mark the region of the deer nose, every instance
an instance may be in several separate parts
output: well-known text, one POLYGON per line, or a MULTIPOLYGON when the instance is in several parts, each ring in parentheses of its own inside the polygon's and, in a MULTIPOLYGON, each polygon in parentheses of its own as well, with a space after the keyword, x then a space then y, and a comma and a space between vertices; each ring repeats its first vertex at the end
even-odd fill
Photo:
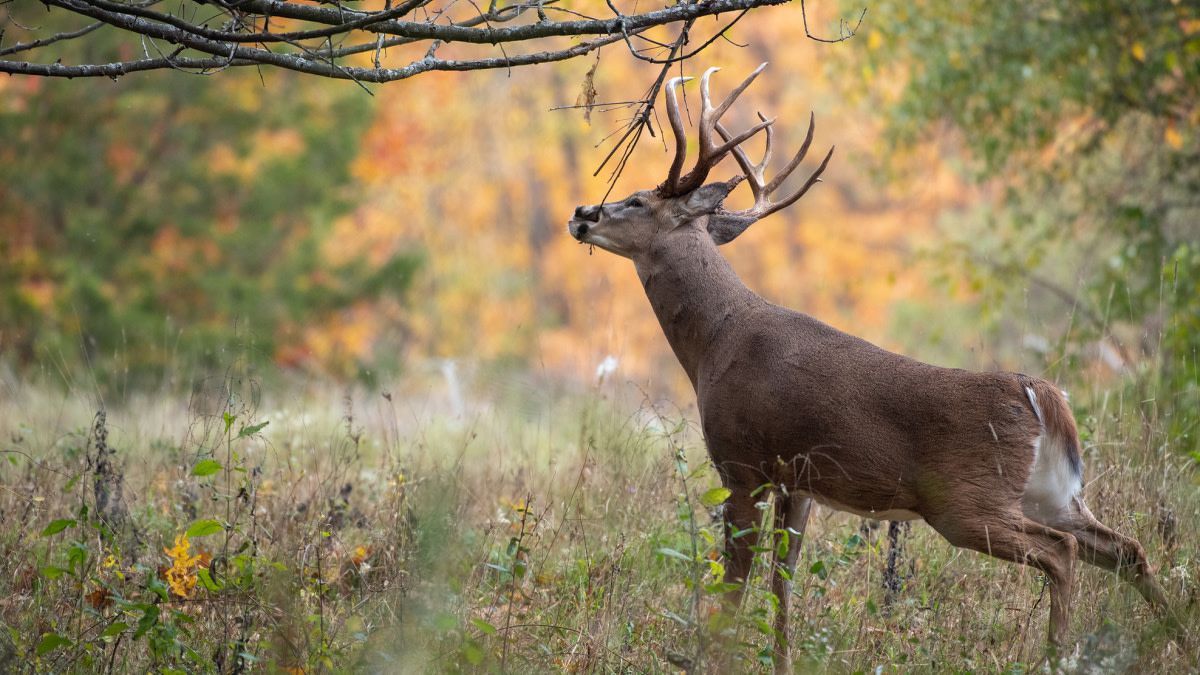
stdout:
POLYGON ((575 220, 583 220, 595 222, 599 220, 600 207, 597 205, 591 205, 587 206, 580 206, 575 209, 574 216, 575 220))

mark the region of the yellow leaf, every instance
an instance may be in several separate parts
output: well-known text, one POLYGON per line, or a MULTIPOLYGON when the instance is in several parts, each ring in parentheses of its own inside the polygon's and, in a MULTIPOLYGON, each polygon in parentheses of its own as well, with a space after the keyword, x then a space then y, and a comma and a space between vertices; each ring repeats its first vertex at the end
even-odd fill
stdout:
POLYGON ((1183 143, 1183 138, 1179 131, 1178 131, 1174 120, 1169 120, 1164 135, 1164 139, 1166 143, 1176 150, 1181 150, 1183 143))
POLYGON ((876 29, 872 29, 868 36, 868 43, 867 45, 869 50, 874 50, 880 47, 883 41, 881 33, 876 29))
POLYGON ((1134 44, 1131 50, 1132 56, 1140 62, 1144 62, 1146 58, 1145 50, 1142 44, 1140 42, 1134 44))

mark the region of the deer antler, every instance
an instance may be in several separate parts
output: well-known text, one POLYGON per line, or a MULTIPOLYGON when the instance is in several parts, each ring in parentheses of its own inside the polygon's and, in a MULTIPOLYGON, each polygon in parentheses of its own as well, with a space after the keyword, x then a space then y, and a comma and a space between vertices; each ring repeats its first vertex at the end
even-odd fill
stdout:
MULTIPOLYGON (((760 219, 790 205, 802 197, 820 178, 832 156, 835 147, 832 147, 820 165, 800 189, 780 202, 771 202, 771 196, 798 166, 805 156, 813 139, 815 128, 815 114, 810 114, 810 123, 806 138, 798 152, 783 170, 768 183, 765 182, 764 172, 772 157, 773 151, 773 129, 768 125, 766 129, 766 146, 762 161, 752 165, 741 147, 732 148, 733 155, 749 181, 755 200, 754 206, 744 210, 723 212, 732 215, 743 216, 760 219)), ((732 135, 718 122, 715 127, 720 136, 728 142, 732 135)), ((766 124, 770 124, 760 112, 758 117, 766 124)))
POLYGON ((701 102, 702 108, 699 126, 699 156, 695 166, 687 175, 680 177, 687 154, 687 139, 677 100, 676 89, 679 85, 692 79, 688 77, 671 78, 666 87, 667 114, 676 139, 676 153, 666 181, 656 188, 657 194, 664 197, 681 195, 691 191, 703 184, 710 170, 741 143, 772 124, 773 120, 765 120, 735 137, 730 138, 721 130, 724 143, 720 145, 715 144, 713 138, 714 128, 719 128, 719 120, 737 98, 753 81, 768 64, 762 63, 751 75, 732 91, 720 105, 714 108, 711 104, 709 93, 709 77, 720 68, 709 68, 701 78, 701 102))

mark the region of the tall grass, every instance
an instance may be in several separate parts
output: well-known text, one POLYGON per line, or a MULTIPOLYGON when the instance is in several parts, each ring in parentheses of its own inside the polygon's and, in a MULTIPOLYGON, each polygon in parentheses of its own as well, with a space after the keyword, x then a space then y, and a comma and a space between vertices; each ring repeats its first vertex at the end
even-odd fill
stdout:
MULTIPOLYGON (((631 392, 570 392, 532 384, 538 396, 479 396, 451 405, 438 382, 417 378, 374 392, 257 384, 253 375, 235 369, 183 396, 128 396, 112 407, 88 395, 4 379, 0 389, 0 614, 0 673, 465 672, 676 673, 711 668, 720 649, 734 650, 734 667, 746 673, 769 669, 770 598, 762 564, 739 618, 718 613, 720 528, 709 512, 717 479, 708 466, 693 414, 631 392)), ((1044 645, 1049 595, 1036 571, 953 548, 923 524, 914 524, 892 553, 884 525, 817 508, 804 543, 792 616, 797 672, 883 672, 944 670, 974 672, 1187 672, 1196 669, 1199 631, 1186 621, 1183 640, 1170 637, 1135 593, 1099 569, 1078 568, 1072 645, 1047 660, 1044 645)), ((1143 542, 1163 584, 1186 617, 1196 616, 1200 510, 1196 463, 1166 429, 1190 412, 1153 399, 1153 374, 1115 384, 1071 387, 1085 442, 1086 500, 1101 521, 1143 542)))

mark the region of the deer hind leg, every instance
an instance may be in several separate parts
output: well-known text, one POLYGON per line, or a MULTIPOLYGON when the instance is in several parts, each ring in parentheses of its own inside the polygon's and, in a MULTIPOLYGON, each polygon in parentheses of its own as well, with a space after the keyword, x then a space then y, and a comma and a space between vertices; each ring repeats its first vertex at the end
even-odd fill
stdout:
POLYGON ((774 622, 775 643, 773 657, 776 673, 791 673, 790 652, 790 604, 793 576, 812 505, 812 500, 797 494, 787 494, 777 492, 775 502, 774 528, 781 539, 775 546, 775 561, 771 576, 771 589, 778 602, 774 622), (786 536, 786 549, 781 540, 786 536))
POLYGON ((1050 591, 1050 610, 1048 638, 1052 644, 1062 644, 1067 636, 1070 623, 1074 561, 1077 557, 1078 543, 1072 535, 1038 523, 1025 517, 1016 509, 1014 513, 1005 513, 998 517, 994 514, 967 514, 959 512, 927 521, 954 546, 972 549, 1002 559, 1031 566, 1046 574, 1050 591))
POLYGON ((1162 589, 1154 578, 1144 551, 1139 542, 1109 529, 1095 518, 1077 495, 1067 509, 1050 523, 1054 527, 1070 533, 1078 541, 1080 558, 1091 564, 1116 573, 1121 579, 1135 588, 1160 613, 1170 613, 1169 603, 1162 589))

